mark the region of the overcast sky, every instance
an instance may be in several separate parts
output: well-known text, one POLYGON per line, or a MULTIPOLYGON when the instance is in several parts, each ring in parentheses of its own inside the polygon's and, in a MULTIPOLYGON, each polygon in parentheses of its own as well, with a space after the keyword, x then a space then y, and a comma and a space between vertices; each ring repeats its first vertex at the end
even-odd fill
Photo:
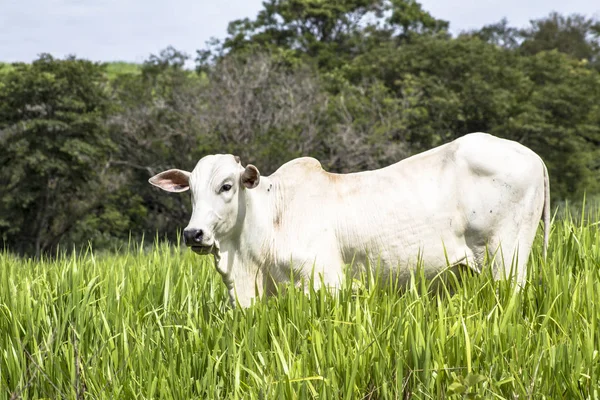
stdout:
MULTIPOLYGON (((44 51, 61 58, 68 54, 97 61, 113 61, 118 60, 140 62, 170 45, 191 55, 195 55, 195 50, 204 47, 204 43, 213 36, 223 38, 229 21, 246 17, 254 18, 263 5, 261 0, 35 0, 0 0, 0 61, 8 62, 21 61, 30 62, 44 51)), ((421 0, 422 7, 436 17, 450 21, 450 29, 454 33, 496 22, 506 16, 511 25, 520 27, 528 25, 529 20, 544 17, 554 10, 564 14, 579 13, 600 19, 600 0, 421 0)))

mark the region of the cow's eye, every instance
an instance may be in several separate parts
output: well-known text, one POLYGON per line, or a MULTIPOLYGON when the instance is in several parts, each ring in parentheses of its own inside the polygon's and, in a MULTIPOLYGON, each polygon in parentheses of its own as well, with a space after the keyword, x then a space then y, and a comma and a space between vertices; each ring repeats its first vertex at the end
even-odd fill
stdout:
POLYGON ((230 184, 225 184, 221 187, 220 191, 223 192, 228 192, 232 187, 232 185, 230 184))

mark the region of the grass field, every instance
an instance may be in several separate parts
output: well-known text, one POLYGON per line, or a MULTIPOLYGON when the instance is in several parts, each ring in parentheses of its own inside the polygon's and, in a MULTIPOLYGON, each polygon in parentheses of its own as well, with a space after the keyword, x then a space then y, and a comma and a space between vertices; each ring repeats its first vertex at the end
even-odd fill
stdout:
MULTIPOLYGON (((123 75, 137 75, 141 73, 141 64, 126 62, 117 61, 115 62, 110 62, 106 63, 106 72, 107 76, 110 80, 114 80, 117 77, 123 75)), ((0 61, 0 75, 8 73, 14 70, 14 68, 11 63, 5 63, 0 61)))
POLYGON ((106 72, 108 77, 112 80, 121 75, 137 75, 141 73, 141 64, 132 63, 128 62, 120 62, 112 62, 106 63, 106 72))
POLYGON ((600 399, 600 304, 600 234, 597 213, 576 223, 569 216, 554 222, 547 264, 541 258, 541 228, 530 262, 530 282, 523 291, 513 293, 507 283, 493 283, 487 274, 466 279, 453 296, 425 294, 427 282, 417 277, 401 295, 387 288, 351 288, 350 280, 336 295, 320 290, 306 295, 294 289, 244 310, 229 308, 223 283, 208 261, 190 252, 162 244, 147 248, 133 246, 114 254, 97 255, 89 252, 41 262, 22 260, 7 254, 0 255, 0 398, 183 399, 285 399, 304 398, 337 399, 435 399, 442 398, 531 399, 600 399))

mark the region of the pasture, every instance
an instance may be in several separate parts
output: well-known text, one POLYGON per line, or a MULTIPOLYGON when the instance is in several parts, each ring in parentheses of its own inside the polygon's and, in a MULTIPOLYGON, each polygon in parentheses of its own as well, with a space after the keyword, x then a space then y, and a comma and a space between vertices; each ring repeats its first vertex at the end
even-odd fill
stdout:
POLYGON ((547 263, 542 260, 540 227, 529 263, 529 282, 521 292, 512 292, 509 282, 492 282, 489 275, 466 277, 453 296, 426 294, 428 282, 417 275, 400 295, 390 288, 373 288, 371 275, 353 283, 349 278, 340 292, 312 291, 308 296, 294 288, 248 309, 230 309, 224 285, 209 260, 180 247, 163 243, 150 246, 134 245, 110 254, 95 254, 91 251, 62 255, 52 260, 32 261, 0 252, 0 399, 75 398, 108 399, 336 399, 541 398, 600 399, 600 240, 599 207, 587 215, 573 217, 567 213, 553 222, 547 263))

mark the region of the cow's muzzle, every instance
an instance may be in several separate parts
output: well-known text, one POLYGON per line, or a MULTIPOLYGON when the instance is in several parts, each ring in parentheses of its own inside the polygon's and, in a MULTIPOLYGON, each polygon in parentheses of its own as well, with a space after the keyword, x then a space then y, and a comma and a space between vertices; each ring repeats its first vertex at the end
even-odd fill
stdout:
POLYGON ((185 229, 183 233, 184 239, 185 244, 189 247, 196 253, 201 254, 208 254, 212 253, 213 249, 213 244, 207 244, 205 239, 206 239, 203 229, 192 229, 185 229))
POLYGON ((188 246, 202 245, 202 244, 204 237, 204 233, 202 229, 185 229, 183 233, 185 244, 188 246))

